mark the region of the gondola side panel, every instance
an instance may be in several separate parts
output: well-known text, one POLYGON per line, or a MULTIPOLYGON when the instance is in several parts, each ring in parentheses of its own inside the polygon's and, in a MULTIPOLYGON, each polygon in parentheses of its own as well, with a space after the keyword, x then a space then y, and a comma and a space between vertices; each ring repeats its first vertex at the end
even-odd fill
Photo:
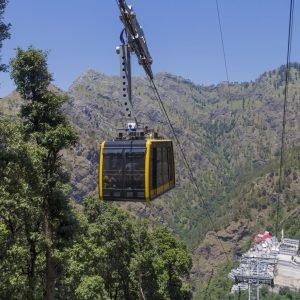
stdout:
POLYGON ((101 144, 100 149, 100 155, 99 168, 99 172, 98 176, 99 181, 98 185, 99 195, 100 200, 103 200, 103 153, 105 142, 105 141, 101 144))
POLYGON ((168 140, 152 140, 151 147, 150 168, 149 172, 150 180, 150 199, 152 200, 158 197, 164 193, 175 187, 175 173, 173 147, 172 141, 168 140))

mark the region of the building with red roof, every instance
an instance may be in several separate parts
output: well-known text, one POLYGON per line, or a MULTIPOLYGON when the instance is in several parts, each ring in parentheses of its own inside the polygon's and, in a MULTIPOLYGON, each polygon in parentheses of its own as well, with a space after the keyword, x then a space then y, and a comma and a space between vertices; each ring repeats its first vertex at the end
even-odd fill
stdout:
POLYGON ((266 239, 271 239, 272 237, 273 236, 269 234, 265 234, 262 238, 261 240, 264 241, 268 240, 266 239))
POLYGON ((259 243, 268 239, 272 238, 272 236, 268 233, 270 232, 263 230, 265 229, 263 229, 259 231, 258 234, 255 235, 254 239, 257 244, 259 244, 259 243))

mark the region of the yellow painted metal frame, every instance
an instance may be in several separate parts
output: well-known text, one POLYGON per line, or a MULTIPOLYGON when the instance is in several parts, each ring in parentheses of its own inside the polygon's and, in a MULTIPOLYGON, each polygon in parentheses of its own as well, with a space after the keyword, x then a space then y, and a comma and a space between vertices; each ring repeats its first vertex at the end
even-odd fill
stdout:
POLYGON ((150 164, 151 142, 153 142, 149 139, 150 140, 146 140, 146 147, 145 164, 145 201, 149 201, 150 199, 150 164))
MULTIPOLYGON (((145 201, 149 202, 152 198, 154 198, 164 192, 175 186, 175 178, 165 184, 160 186, 155 189, 150 189, 150 164, 151 146, 152 142, 170 142, 170 140, 169 140, 146 139, 146 144, 145 167, 145 201)), ((100 149, 100 153, 99 172, 98 176, 99 182, 98 186, 99 188, 99 194, 100 200, 103 200, 103 166, 104 158, 103 153, 104 151, 105 141, 101 143, 100 149)), ((173 173, 174 171, 174 160, 173 162, 173 173)))
POLYGON ((100 154, 99 171, 99 185, 98 183, 99 189, 99 194, 100 200, 103 200, 103 153, 105 142, 106 141, 102 142, 101 146, 100 147, 100 154))
MULTIPOLYGON (((152 142, 169 142, 172 140, 163 140, 151 139, 147 139, 146 147, 145 168, 145 200, 149 202, 152 198, 157 196, 175 186, 175 181, 174 179, 160 186, 155 189, 150 189, 150 154, 151 146, 152 142)), ((174 171, 174 160, 173 162, 173 173, 174 171)))

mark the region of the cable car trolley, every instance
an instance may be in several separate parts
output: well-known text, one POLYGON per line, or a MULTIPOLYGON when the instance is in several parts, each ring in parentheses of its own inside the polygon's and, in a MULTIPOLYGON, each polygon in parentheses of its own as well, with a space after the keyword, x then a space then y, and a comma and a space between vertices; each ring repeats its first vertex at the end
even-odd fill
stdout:
POLYGON ((150 201, 164 193, 175 187, 175 174, 174 157, 172 141, 158 136, 156 132, 147 128, 139 128, 138 123, 133 114, 131 87, 131 71, 130 52, 134 52, 149 78, 153 80, 153 75, 151 67, 152 61, 143 31, 137 20, 132 7, 127 5, 125 0, 117 0, 121 14, 120 18, 124 25, 120 38, 121 44, 116 50, 120 58, 121 88, 122 102, 125 115, 128 121, 127 128, 119 130, 117 138, 112 141, 104 141, 100 147, 99 180, 99 195, 101 200, 122 201, 150 201))

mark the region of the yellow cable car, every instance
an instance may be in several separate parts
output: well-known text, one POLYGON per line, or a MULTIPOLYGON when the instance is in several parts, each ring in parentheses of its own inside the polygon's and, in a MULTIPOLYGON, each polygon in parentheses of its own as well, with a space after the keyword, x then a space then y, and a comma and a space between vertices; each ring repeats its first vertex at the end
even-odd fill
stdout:
POLYGON ((132 110, 131 67, 130 53, 135 52, 140 65, 142 65, 149 79, 153 82, 153 73, 151 68, 152 60, 147 46, 146 41, 142 27, 138 23, 132 6, 128 6, 125 0, 117 0, 121 14, 120 18, 124 26, 120 36, 121 45, 116 50, 120 58, 121 92, 124 111, 125 116, 129 122, 126 129, 119 130, 119 137, 115 140, 102 143, 100 149, 99 178, 99 195, 101 200, 122 201, 149 201, 153 199, 175 187, 175 174, 174 159, 172 141, 165 139, 160 139, 155 131, 151 132, 147 127, 143 128, 138 128, 136 119, 132 110))
POLYGON ((99 195, 101 200, 124 201, 149 201, 153 199, 175 187, 175 172, 172 140, 146 139, 139 140, 117 140, 102 143, 100 149, 99 180, 99 195))

